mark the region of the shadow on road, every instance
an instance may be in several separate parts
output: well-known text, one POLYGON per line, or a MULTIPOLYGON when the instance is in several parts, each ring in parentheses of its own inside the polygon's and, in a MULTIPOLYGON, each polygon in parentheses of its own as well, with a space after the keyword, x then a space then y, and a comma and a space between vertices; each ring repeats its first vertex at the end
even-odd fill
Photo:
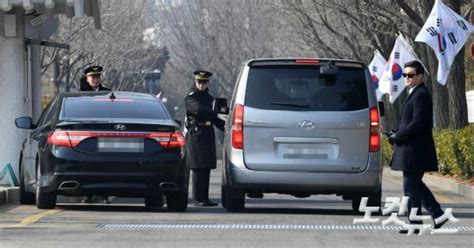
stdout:
POLYGON ((4 204, 6 205, 1 205, 0 212, 0 213, 4 213, 8 212, 13 209, 19 206, 20 205, 14 204, 4 204))
MULTIPOLYGON (((293 200, 287 199, 246 199, 247 205, 243 213, 227 213, 220 203, 217 207, 195 207, 190 199, 187 211, 184 213, 217 214, 275 214, 330 215, 362 215, 362 213, 356 213, 352 210, 348 201, 336 200, 305 200, 297 199, 293 200)), ((120 212, 145 212, 168 213, 166 206, 159 208, 147 208, 136 201, 127 202, 122 200, 117 203, 107 204, 90 204, 62 203, 57 205, 58 209, 73 211, 87 211, 120 212)), ((218 199, 213 199, 213 201, 221 203, 218 199)))

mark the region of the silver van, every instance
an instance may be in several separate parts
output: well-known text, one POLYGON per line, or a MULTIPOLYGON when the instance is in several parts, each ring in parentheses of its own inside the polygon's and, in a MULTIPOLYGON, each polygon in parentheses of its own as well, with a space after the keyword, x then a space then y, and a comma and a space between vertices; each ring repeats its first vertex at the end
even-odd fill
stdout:
POLYGON ((246 63, 237 80, 230 105, 231 109, 226 123, 224 147, 223 146, 222 203, 227 211, 234 212, 243 211, 245 204, 245 197, 262 198, 265 193, 287 194, 302 198, 315 194, 335 194, 351 200, 353 209, 357 211, 362 197, 369 197, 368 206, 380 205, 381 199, 382 159, 381 160, 380 114, 368 67, 363 63, 358 61, 329 59, 255 59, 246 63))

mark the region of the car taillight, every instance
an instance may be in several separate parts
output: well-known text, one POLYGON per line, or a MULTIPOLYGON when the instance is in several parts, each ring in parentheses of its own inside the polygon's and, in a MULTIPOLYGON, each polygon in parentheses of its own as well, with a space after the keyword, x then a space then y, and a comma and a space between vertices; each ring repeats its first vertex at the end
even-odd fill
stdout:
POLYGON ((88 138, 93 137, 93 133, 92 132, 84 131, 54 131, 53 133, 49 133, 47 142, 50 144, 60 146, 71 147, 75 147, 79 145, 82 141, 88 138))
POLYGON ((169 148, 180 148, 185 146, 185 140, 184 136, 180 133, 160 132, 162 133, 153 133, 149 134, 149 138, 151 138, 157 141, 162 147, 169 148))
POLYGON ((320 63, 320 60, 310 59, 299 59, 295 60, 295 63, 311 64, 315 64, 320 63))
POLYGON ((102 98, 98 98, 96 99, 92 99, 92 101, 99 102, 132 102, 135 100, 131 99, 118 99, 102 98))
POLYGON ((73 147, 69 138, 67 131, 55 131, 53 132, 48 134, 48 136, 47 143, 50 144, 59 146, 72 147, 73 147))
POLYGON ((243 126, 244 110, 244 106, 240 104, 236 104, 235 107, 233 114, 232 123, 232 135, 231 139, 232 143, 232 147, 236 149, 243 149, 243 126))
POLYGON ((96 138, 100 137, 115 138, 149 138, 154 140, 158 142, 162 147, 167 148, 180 148, 185 146, 185 140, 184 136, 180 133, 166 132, 155 132, 151 133, 147 132, 119 132, 97 131, 55 131, 48 135, 48 143, 54 145, 68 147, 76 147, 84 140, 88 138, 96 138))
POLYGON ((380 150, 381 143, 380 138, 379 128, 380 128, 379 124, 380 118, 379 120, 379 115, 377 107, 374 107, 370 108, 370 129, 369 148, 369 152, 376 152, 380 150))

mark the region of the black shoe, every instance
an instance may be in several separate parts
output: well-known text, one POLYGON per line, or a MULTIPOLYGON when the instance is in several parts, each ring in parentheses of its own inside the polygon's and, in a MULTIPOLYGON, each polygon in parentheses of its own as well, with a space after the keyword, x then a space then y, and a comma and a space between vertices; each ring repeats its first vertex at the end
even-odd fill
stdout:
MULTIPOLYGON (((398 233, 403 234, 408 234, 409 230, 410 229, 402 229, 398 231, 400 232, 398 233)), ((420 230, 419 229, 415 229, 414 232, 414 234, 419 234, 420 230)))
POLYGON ((433 229, 439 229, 445 224, 448 222, 448 219, 445 219, 445 220, 437 224, 434 224, 433 229))
POLYGON ((195 201, 194 204, 195 206, 200 207, 209 207, 218 206, 218 204, 213 202, 209 200, 204 200, 206 201, 195 201))

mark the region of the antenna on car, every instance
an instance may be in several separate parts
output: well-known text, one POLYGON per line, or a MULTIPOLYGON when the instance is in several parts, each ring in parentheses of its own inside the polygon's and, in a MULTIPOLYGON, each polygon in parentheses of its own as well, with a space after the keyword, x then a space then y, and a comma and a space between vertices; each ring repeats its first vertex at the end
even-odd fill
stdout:
POLYGON ((109 99, 112 100, 112 101, 116 99, 116 95, 115 97, 113 90, 109 96, 109 99))

